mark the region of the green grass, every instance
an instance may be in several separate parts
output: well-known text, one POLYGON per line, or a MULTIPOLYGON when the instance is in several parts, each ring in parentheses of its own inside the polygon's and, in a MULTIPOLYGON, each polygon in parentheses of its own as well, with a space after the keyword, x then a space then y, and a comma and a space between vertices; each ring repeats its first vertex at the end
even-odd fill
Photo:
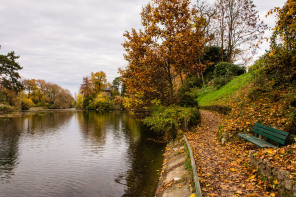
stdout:
POLYGON ((199 106, 208 106, 216 104, 220 104, 218 103, 221 102, 225 101, 237 91, 244 87, 253 80, 253 76, 249 73, 246 73, 234 79, 219 89, 215 89, 212 87, 207 87, 200 90, 198 94, 199 95, 197 99, 199 106))
POLYGON ((187 169, 187 170, 192 172, 191 160, 189 150, 186 143, 184 143, 184 151, 186 155, 185 165, 185 169, 187 169))

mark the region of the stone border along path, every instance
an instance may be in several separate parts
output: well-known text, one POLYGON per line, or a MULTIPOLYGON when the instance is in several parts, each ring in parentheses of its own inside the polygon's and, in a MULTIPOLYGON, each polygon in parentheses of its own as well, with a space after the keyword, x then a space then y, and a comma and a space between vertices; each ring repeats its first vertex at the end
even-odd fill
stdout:
POLYGON ((194 182, 192 178, 192 172, 186 169, 185 162, 186 158, 186 154, 184 151, 185 140, 182 138, 169 143, 166 148, 162 170, 161 175, 155 196, 158 197, 190 197, 194 192, 194 182))
POLYGON ((190 159, 192 170, 193 175, 194 177, 194 181, 196 192, 196 197, 202 197, 201 189, 199 179, 198 181, 198 176, 197 174, 195 162, 192 150, 186 137, 186 135, 184 135, 184 139, 190 155, 190 159))
POLYGON ((270 190, 270 186, 266 181, 261 180, 256 169, 251 167, 248 162, 248 151, 243 148, 244 144, 240 142, 228 143, 224 146, 222 146, 217 136, 218 127, 221 122, 221 116, 216 113, 202 110, 201 112, 202 118, 202 124, 196 128, 194 132, 190 132, 186 133, 187 138, 193 151, 199 179, 201 185, 203 197, 208 196, 230 197, 233 196, 277 196, 276 192, 270 190))

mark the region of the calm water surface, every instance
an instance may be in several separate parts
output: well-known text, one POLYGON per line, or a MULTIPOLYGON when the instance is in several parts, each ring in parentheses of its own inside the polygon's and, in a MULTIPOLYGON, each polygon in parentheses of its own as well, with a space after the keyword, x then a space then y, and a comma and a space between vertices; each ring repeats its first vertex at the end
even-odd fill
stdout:
POLYGON ((67 196, 100 196, 104 197, 131 196, 153 196, 157 183, 162 163, 162 156, 164 149, 164 145, 153 142, 151 133, 138 122, 122 112, 99 113, 95 112, 82 112, 68 111, 66 112, 51 112, 30 114, 9 118, 0 118, 0 196, 67 196))

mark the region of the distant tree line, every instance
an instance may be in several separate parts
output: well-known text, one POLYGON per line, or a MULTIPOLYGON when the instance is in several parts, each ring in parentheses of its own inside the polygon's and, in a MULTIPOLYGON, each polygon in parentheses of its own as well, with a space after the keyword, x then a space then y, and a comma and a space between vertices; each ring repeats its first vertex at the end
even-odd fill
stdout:
POLYGON ((16 56, 14 52, 10 52, 6 55, 0 55, 0 111, 4 111, 17 110, 21 109, 26 110, 34 106, 40 106, 48 108, 68 108, 73 106, 74 99, 69 90, 61 88, 59 85, 47 82, 43 80, 30 79, 22 80, 19 72, 22 68, 17 61, 20 56, 16 56))
POLYGON ((27 109, 33 106, 45 106, 45 107, 54 109, 59 108, 69 108, 73 107, 74 101, 74 99, 69 90, 63 88, 56 84, 47 82, 43 80, 29 79, 30 80, 27 79, 23 80, 24 90, 21 95, 22 97, 22 109, 27 109))

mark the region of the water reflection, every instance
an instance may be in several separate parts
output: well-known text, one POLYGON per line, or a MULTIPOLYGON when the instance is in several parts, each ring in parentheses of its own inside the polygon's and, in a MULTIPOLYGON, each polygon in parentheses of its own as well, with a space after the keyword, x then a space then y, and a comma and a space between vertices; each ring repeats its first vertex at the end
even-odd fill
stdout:
MULTIPOLYGON (((162 164, 163 156, 164 144, 160 144, 153 141, 149 140, 152 136, 150 132, 146 128, 142 126, 142 133, 141 137, 136 141, 132 141, 128 149, 128 154, 129 158, 128 159, 131 166, 124 177, 125 178, 127 187, 123 196, 154 196, 155 190, 157 186, 158 180, 157 178, 160 171, 160 167, 162 164)), ((122 178, 119 175, 118 179, 122 178)))
POLYGON ((152 133, 148 131, 141 124, 124 113, 118 111, 109 113, 97 112, 59 112, 28 114, 12 118, 0 118, 0 181, 0 196, 81 196, 153 196, 157 184, 158 176, 157 172, 161 167, 164 145, 155 143, 147 139, 153 137, 152 133))
POLYGON ((18 156, 18 145, 20 133, 20 120, 13 121, 15 120, 13 119, 0 119, 0 172, 0 176, 2 181, 4 177, 6 181, 13 175, 13 170, 17 162, 18 156))
POLYGON ((1 179, 6 181, 14 174, 13 170, 18 162, 18 158, 19 150, 18 151, 19 144, 19 140, 21 137, 21 135, 42 135, 47 134, 56 128, 61 126, 73 116, 73 112, 63 113, 55 113, 40 113, 24 114, 18 117, 14 117, 0 118, 0 175, 1 179))

